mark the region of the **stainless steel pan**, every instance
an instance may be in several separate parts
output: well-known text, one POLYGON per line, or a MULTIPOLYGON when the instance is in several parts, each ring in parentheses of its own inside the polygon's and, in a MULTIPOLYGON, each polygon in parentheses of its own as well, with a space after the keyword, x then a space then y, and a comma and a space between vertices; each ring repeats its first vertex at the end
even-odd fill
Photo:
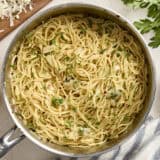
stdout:
POLYGON ((44 149, 58 155, 63 156, 74 157, 76 158, 81 157, 98 155, 111 150, 121 144, 137 131, 144 122, 151 108, 154 97, 155 91, 155 72, 153 63, 147 46, 142 37, 138 32, 133 25, 129 23, 126 19, 115 12, 109 9, 104 8, 93 5, 86 4, 82 3, 66 3, 68 4, 58 5, 44 11, 25 23, 23 25, 18 33, 12 41, 6 53, 4 61, 2 67, 1 82, 1 86, 3 99, 8 110, 13 120, 18 128, 21 130, 22 134, 21 136, 11 140, 11 142, 9 139, 13 133, 15 131, 16 127, 14 127, 7 132, 4 136, 0 138, 0 157, 1 157, 10 150, 13 146, 19 142, 25 137, 29 139, 34 143, 44 149), (135 121, 134 126, 129 132, 129 133, 119 139, 119 141, 111 143, 109 147, 105 145, 98 147, 94 147, 88 150, 83 150, 71 149, 65 146, 62 146, 44 143, 36 137, 30 133, 28 129, 18 120, 16 116, 13 112, 10 103, 10 87, 8 81, 8 70, 10 62, 9 54, 13 46, 21 39, 23 35, 27 33, 42 22, 53 16, 55 16, 63 13, 67 13, 69 12, 75 12, 82 13, 91 14, 95 16, 99 16, 105 18, 109 18, 115 21, 120 25, 130 31, 131 34, 136 37, 137 41, 141 44, 150 71, 149 78, 150 79, 149 86, 149 91, 148 91, 144 107, 141 113, 137 116, 135 121))

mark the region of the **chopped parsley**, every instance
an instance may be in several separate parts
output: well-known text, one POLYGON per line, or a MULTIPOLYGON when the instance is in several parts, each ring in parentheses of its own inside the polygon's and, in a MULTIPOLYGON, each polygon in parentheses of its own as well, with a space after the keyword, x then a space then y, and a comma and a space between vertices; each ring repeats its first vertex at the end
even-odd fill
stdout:
POLYGON ((80 127, 78 131, 78 133, 81 137, 84 133, 84 128, 80 127))
POLYGON ((131 119, 131 117, 126 115, 123 119, 123 123, 128 123, 131 119))
POLYGON ((31 77, 34 78, 34 74, 35 73, 31 72, 31 77))
POLYGON ((64 33, 62 31, 60 34, 61 39, 65 41, 66 43, 67 41, 68 40, 64 37, 64 33))
POLYGON ((114 91, 114 90, 108 93, 110 94, 106 97, 109 98, 114 99, 119 97, 120 95, 121 94, 117 91, 114 91))
POLYGON ((120 57, 120 53, 116 53, 117 57, 120 57))
POLYGON ((63 99, 61 98, 52 97, 52 98, 51 102, 52 106, 56 107, 57 106, 63 104, 63 99))
POLYGON ((56 42, 55 38, 51 40, 51 44, 54 45, 56 45, 56 42))
POLYGON ((72 124, 73 123, 69 120, 67 120, 65 121, 65 125, 67 128, 71 128, 72 124))
POLYGON ((33 123, 32 122, 28 122, 27 125, 28 128, 34 132, 35 132, 35 127, 33 123))
POLYGON ((28 33, 30 34, 26 33, 26 38, 29 39, 33 37, 34 33, 35 32, 32 32, 28 33))
POLYGON ((16 65, 10 65, 11 68, 16 69, 16 65))
POLYGON ((86 29, 85 28, 81 26, 80 29, 80 33, 85 34, 86 34, 86 29))

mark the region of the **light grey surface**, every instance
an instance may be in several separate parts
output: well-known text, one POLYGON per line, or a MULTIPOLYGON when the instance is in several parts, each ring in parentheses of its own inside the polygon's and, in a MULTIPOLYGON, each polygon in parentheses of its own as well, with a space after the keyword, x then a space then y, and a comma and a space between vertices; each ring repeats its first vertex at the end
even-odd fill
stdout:
MULTIPOLYGON (((41 149, 28 140, 26 139, 25 139, 8 153, 2 160, 49 160, 53 159, 54 160, 53 155, 41 149)), ((146 13, 145 10, 138 10, 134 11, 134 10, 128 8, 122 4, 120 0, 87 0, 87 2, 93 3, 105 7, 111 8, 117 11, 121 14, 126 17, 132 22, 137 19, 145 17, 146 13)), ((151 111, 152 116, 157 117, 160 115, 160 106, 159 108, 160 100, 160 84, 157 82, 160 82, 160 73, 159 69, 160 63, 160 49, 152 49, 151 51, 154 63, 155 63, 157 74, 156 80, 157 84, 157 90, 155 99, 152 110, 151 111)), ((1 99, 0 100, 0 123, 1 121, 0 130, 0 136, 6 131, 13 125, 13 123, 1 99)), ((4 54, 5 56, 5 51, 8 46, 8 45, 14 37, 14 35, 18 32, 18 28, 17 30, 13 32, 7 37, 2 41, 0 43, 0 70, 1 68, 1 64, 3 60, 4 54)), ((72 1, 80 2, 84 2, 85 4, 85 0, 54 0, 54 1, 44 8, 45 9, 56 4, 65 3, 72 1)), ((147 42, 151 36, 151 34, 148 34, 144 36, 147 42)))

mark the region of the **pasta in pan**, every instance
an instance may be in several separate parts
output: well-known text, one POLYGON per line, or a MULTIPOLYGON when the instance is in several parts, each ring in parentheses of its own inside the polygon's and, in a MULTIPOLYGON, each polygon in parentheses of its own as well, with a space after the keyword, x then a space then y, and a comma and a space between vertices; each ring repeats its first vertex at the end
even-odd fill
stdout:
POLYGON ((80 14, 68 14, 55 17, 42 24, 29 33, 25 35, 22 41, 13 50, 11 54, 10 81, 12 96, 11 102, 17 115, 29 129, 45 142, 55 143, 72 147, 86 148, 92 146, 104 144, 117 139, 128 132, 129 128, 132 126, 136 116, 143 108, 146 96, 148 79, 147 77, 148 71, 142 49, 136 39, 127 31, 111 20, 93 17, 80 14))

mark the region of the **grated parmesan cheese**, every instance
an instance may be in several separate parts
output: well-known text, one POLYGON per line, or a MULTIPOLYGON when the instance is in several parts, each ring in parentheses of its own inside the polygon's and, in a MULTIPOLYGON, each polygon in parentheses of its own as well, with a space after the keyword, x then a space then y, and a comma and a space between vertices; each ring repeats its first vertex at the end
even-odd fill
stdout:
POLYGON ((32 9, 31 2, 33 0, 0 0, 0 19, 9 18, 10 22, 10 26, 14 26, 14 21, 15 17, 17 19, 19 19, 19 14, 23 12, 24 11, 25 13, 26 11, 27 13, 26 8, 28 5, 30 10, 32 9))

